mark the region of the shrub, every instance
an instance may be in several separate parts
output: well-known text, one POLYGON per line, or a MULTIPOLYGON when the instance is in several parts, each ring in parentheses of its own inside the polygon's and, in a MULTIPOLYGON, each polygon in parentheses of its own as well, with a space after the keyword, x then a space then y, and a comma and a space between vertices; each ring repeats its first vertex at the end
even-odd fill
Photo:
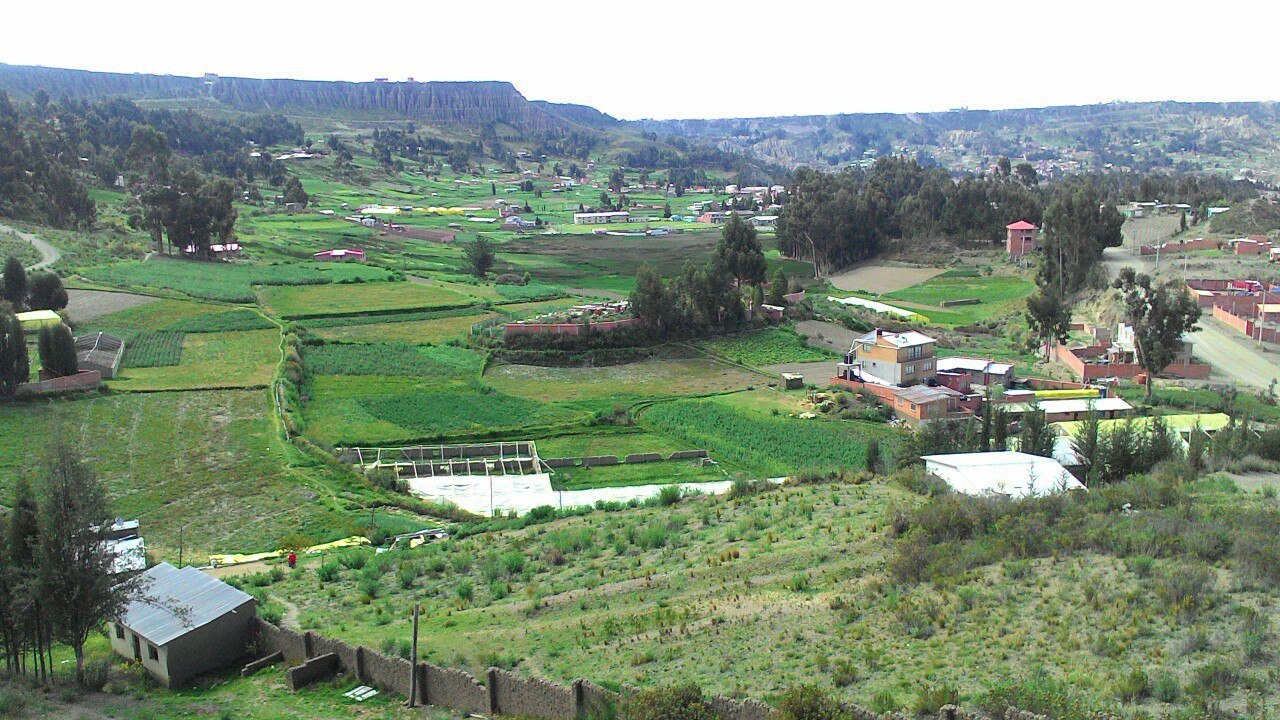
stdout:
POLYGON ((358 570, 364 567, 368 559, 368 554, 360 551, 352 551, 343 553, 338 556, 338 562, 348 569, 358 570))
POLYGON ((882 689, 873 696, 870 702, 870 707, 874 712, 885 714, 896 712, 902 707, 896 697, 892 692, 886 689, 882 689))
POLYGON ((339 575, 342 567, 336 562, 329 561, 323 563, 316 568, 316 574, 320 581, 326 583, 335 580, 339 575))
POLYGON ((101 691, 106 685, 109 679, 112 666, 111 659, 104 657, 96 657, 86 660, 84 667, 84 688, 96 692, 101 691))
POLYGON ((777 706, 781 720, 844 720, 847 716, 839 701, 826 691, 814 685, 803 685, 792 687, 784 691, 777 701, 777 706))
POLYGON ((623 716, 631 720, 719 720, 719 717, 705 701, 699 688, 695 684, 639 690, 625 700, 623 716))
POLYGON ((1155 594, 1170 611, 1181 617, 1192 617, 1210 605, 1215 582, 1213 570, 1201 564, 1184 563, 1165 570, 1154 578, 1155 594))
POLYGON ((946 705, 958 705, 960 701, 960 692, 953 686, 944 684, 924 686, 919 688, 912 702, 912 710, 919 715, 929 714, 936 714, 940 708, 946 705))
POLYGON ((1177 678, 1170 673, 1166 672, 1157 676, 1152 684, 1151 693, 1154 698, 1159 701, 1165 703, 1172 703, 1177 701, 1181 694, 1181 687, 1177 678))
POLYGON ((1187 693, 1199 708, 1206 712, 1215 713, 1219 711, 1222 700, 1226 698, 1240 681, 1240 675, 1237 668, 1220 659, 1210 662, 1196 669, 1191 682, 1187 688, 1187 693))
POLYGON ((1115 694, 1120 701, 1127 703, 1132 703, 1140 701, 1150 693, 1150 681, 1146 673, 1139 669, 1135 669, 1123 677, 1116 683, 1115 694))

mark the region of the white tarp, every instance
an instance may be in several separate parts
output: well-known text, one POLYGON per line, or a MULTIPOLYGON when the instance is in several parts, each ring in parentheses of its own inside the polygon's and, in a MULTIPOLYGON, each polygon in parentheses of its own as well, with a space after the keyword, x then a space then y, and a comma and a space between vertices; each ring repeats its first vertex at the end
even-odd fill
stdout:
POLYGON ((915 319, 923 316, 916 312, 868 299, 855 296, 844 298, 827 297, 829 301, 835 302, 846 305, 863 307, 877 313, 897 316, 909 319, 915 319))
MULTIPOLYGON (((525 475, 455 476, 409 479, 409 487, 412 492, 424 498, 452 502, 468 512, 484 516, 511 511, 522 514, 540 506, 564 508, 594 505, 597 501, 618 502, 646 499, 657 495, 665 485, 648 485, 567 491, 553 491, 549 474, 525 475)), ((712 494, 724 493, 732 485, 732 481, 679 484, 682 489, 712 494)))

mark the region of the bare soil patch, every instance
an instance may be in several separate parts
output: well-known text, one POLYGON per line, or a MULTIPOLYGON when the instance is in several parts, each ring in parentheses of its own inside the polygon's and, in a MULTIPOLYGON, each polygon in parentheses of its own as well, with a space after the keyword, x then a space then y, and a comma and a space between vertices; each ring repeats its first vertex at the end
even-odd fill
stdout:
POLYGON ((828 277, 831 284, 841 290, 852 291, 859 290, 879 294, 893 292, 918 284, 944 272, 945 268, 887 264, 871 264, 859 266, 828 277))
POLYGON ((807 344, 812 347, 828 348, 842 354, 849 351, 855 339, 862 334, 835 323, 809 320, 796 323, 796 331, 807 339, 807 344))
POLYGON ((84 323, 115 312, 155 302, 159 299, 150 296, 127 293, 77 289, 68 289, 69 303, 65 313, 76 323, 84 323))

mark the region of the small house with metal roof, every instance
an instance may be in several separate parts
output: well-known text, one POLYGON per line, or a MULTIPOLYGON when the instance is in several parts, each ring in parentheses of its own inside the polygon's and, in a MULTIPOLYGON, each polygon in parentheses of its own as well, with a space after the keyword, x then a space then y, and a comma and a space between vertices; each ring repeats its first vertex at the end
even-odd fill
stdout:
POLYGON ((197 676, 233 663, 245 654, 256 622, 256 599, 246 593, 193 567, 177 568, 167 563, 160 563, 142 574, 142 598, 128 604, 119 619, 107 625, 113 649, 122 656, 138 661, 148 672, 170 688, 177 687, 197 676))

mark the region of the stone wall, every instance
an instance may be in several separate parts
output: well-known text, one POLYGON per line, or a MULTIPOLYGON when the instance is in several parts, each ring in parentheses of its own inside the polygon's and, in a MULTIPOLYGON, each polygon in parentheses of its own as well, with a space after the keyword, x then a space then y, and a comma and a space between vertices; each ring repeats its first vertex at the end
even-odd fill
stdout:
POLYGON ((677 460, 690 459, 705 458, 709 457, 709 452, 706 450, 685 450, 673 452, 667 459, 670 460, 677 460))
POLYGON ((526 678, 492 667, 488 672, 488 685, 493 701, 493 714, 549 718, 559 720, 573 720, 578 716, 573 688, 548 682, 537 678, 526 678))
POLYGON ((643 463, 663 461, 664 457, 658 453, 635 453, 626 456, 624 460, 625 463, 643 463))
POLYGON ((350 645, 343 641, 324 637, 312 632, 307 632, 309 647, 309 656, 314 657, 326 654, 333 654, 337 656, 339 663, 339 672, 362 678, 361 670, 356 647, 350 645))
POLYGON ((620 463, 618 457, 613 455, 601 455, 599 456, 586 456, 582 458, 582 464, 584 467, 616 465, 620 463))

